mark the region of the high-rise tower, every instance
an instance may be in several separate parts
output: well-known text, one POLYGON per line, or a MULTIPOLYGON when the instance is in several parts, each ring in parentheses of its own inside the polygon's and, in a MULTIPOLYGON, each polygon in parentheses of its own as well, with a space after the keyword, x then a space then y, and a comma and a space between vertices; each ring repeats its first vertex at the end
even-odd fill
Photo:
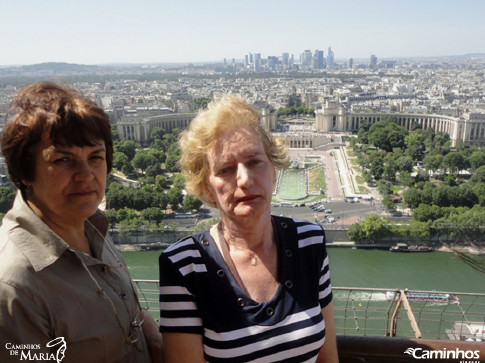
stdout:
POLYGON ((334 53, 331 48, 331 47, 328 48, 327 57, 327 66, 329 67, 333 67, 334 65, 334 53))

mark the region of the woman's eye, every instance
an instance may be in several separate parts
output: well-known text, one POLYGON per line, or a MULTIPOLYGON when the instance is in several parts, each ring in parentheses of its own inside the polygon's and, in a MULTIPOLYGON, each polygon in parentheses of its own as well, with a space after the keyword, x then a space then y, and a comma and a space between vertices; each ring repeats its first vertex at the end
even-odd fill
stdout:
POLYGON ((64 158, 59 158, 54 160, 54 163, 59 164, 68 162, 70 160, 66 157, 62 157, 64 158))

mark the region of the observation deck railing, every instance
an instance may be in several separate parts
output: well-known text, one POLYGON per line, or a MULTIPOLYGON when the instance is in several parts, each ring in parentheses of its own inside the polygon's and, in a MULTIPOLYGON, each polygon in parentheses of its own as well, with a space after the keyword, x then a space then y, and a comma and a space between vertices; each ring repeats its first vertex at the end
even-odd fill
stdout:
MULTIPOLYGON (((479 350, 485 352, 485 294, 475 293, 447 292, 368 288, 333 287, 335 319, 341 362, 398 362, 413 358, 404 354, 407 348, 426 347, 430 349, 458 349, 479 350)), ((134 280, 142 307, 148 308, 155 318, 158 318, 159 304, 159 286, 157 280, 134 280)))

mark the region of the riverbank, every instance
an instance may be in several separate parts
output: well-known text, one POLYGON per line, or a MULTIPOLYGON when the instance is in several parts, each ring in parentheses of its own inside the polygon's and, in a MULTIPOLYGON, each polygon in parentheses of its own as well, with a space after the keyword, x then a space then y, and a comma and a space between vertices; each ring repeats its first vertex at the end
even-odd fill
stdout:
MULTIPOLYGON (((366 244, 356 243, 352 241, 345 242, 332 242, 326 244, 327 248, 345 248, 356 249, 379 250, 384 250, 388 251, 393 244, 386 243, 366 244)), ((433 245, 433 251, 448 252, 455 253, 455 252, 471 254, 477 256, 485 256, 485 247, 476 246, 446 245, 433 245)), ((130 244, 116 244, 117 248, 122 252, 150 251, 151 250, 161 250, 166 248, 172 244, 171 242, 152 242, 154 243, 130 244)))
MULTIPOLYGON (((466 253, 478 256, 485 256, 485 247, 475 246, 468 246, 457 245, 432 244, 433 251, 447 252, 456 253, 454 252, 466 253)), ((388 250, 393 244, 386 243, 366 244, 361 244, 351 241, 347 242, 337 242, 327 243, 326 246, 329 247, 345 248, 360 249, 388 250)))

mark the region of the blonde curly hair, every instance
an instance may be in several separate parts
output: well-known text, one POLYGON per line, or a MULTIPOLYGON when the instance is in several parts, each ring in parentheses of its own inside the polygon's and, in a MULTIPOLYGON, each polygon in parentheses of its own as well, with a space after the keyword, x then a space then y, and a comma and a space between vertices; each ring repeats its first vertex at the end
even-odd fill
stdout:
POLYGON ((284 140, 275 140, 272 135, 264 130, 260 123, 260 116, 257 111, 242 98, 228 95, 216 101, 211 102, 206 110, 201 111, 191 123, 188 129, 180 134, 179 145, 182 153, 180 161, 180 165, 185 178, 187 192, 200 199, 210 206, 215 207, 215 203, 207 198, 207 185, 209 173, 209 165, 207 156, 216 143, 218 137, 229 129, 240 127, 247 127, 258 135, 269 159, 276 168, 285 168, 288 164, 288 152, 284 140))

